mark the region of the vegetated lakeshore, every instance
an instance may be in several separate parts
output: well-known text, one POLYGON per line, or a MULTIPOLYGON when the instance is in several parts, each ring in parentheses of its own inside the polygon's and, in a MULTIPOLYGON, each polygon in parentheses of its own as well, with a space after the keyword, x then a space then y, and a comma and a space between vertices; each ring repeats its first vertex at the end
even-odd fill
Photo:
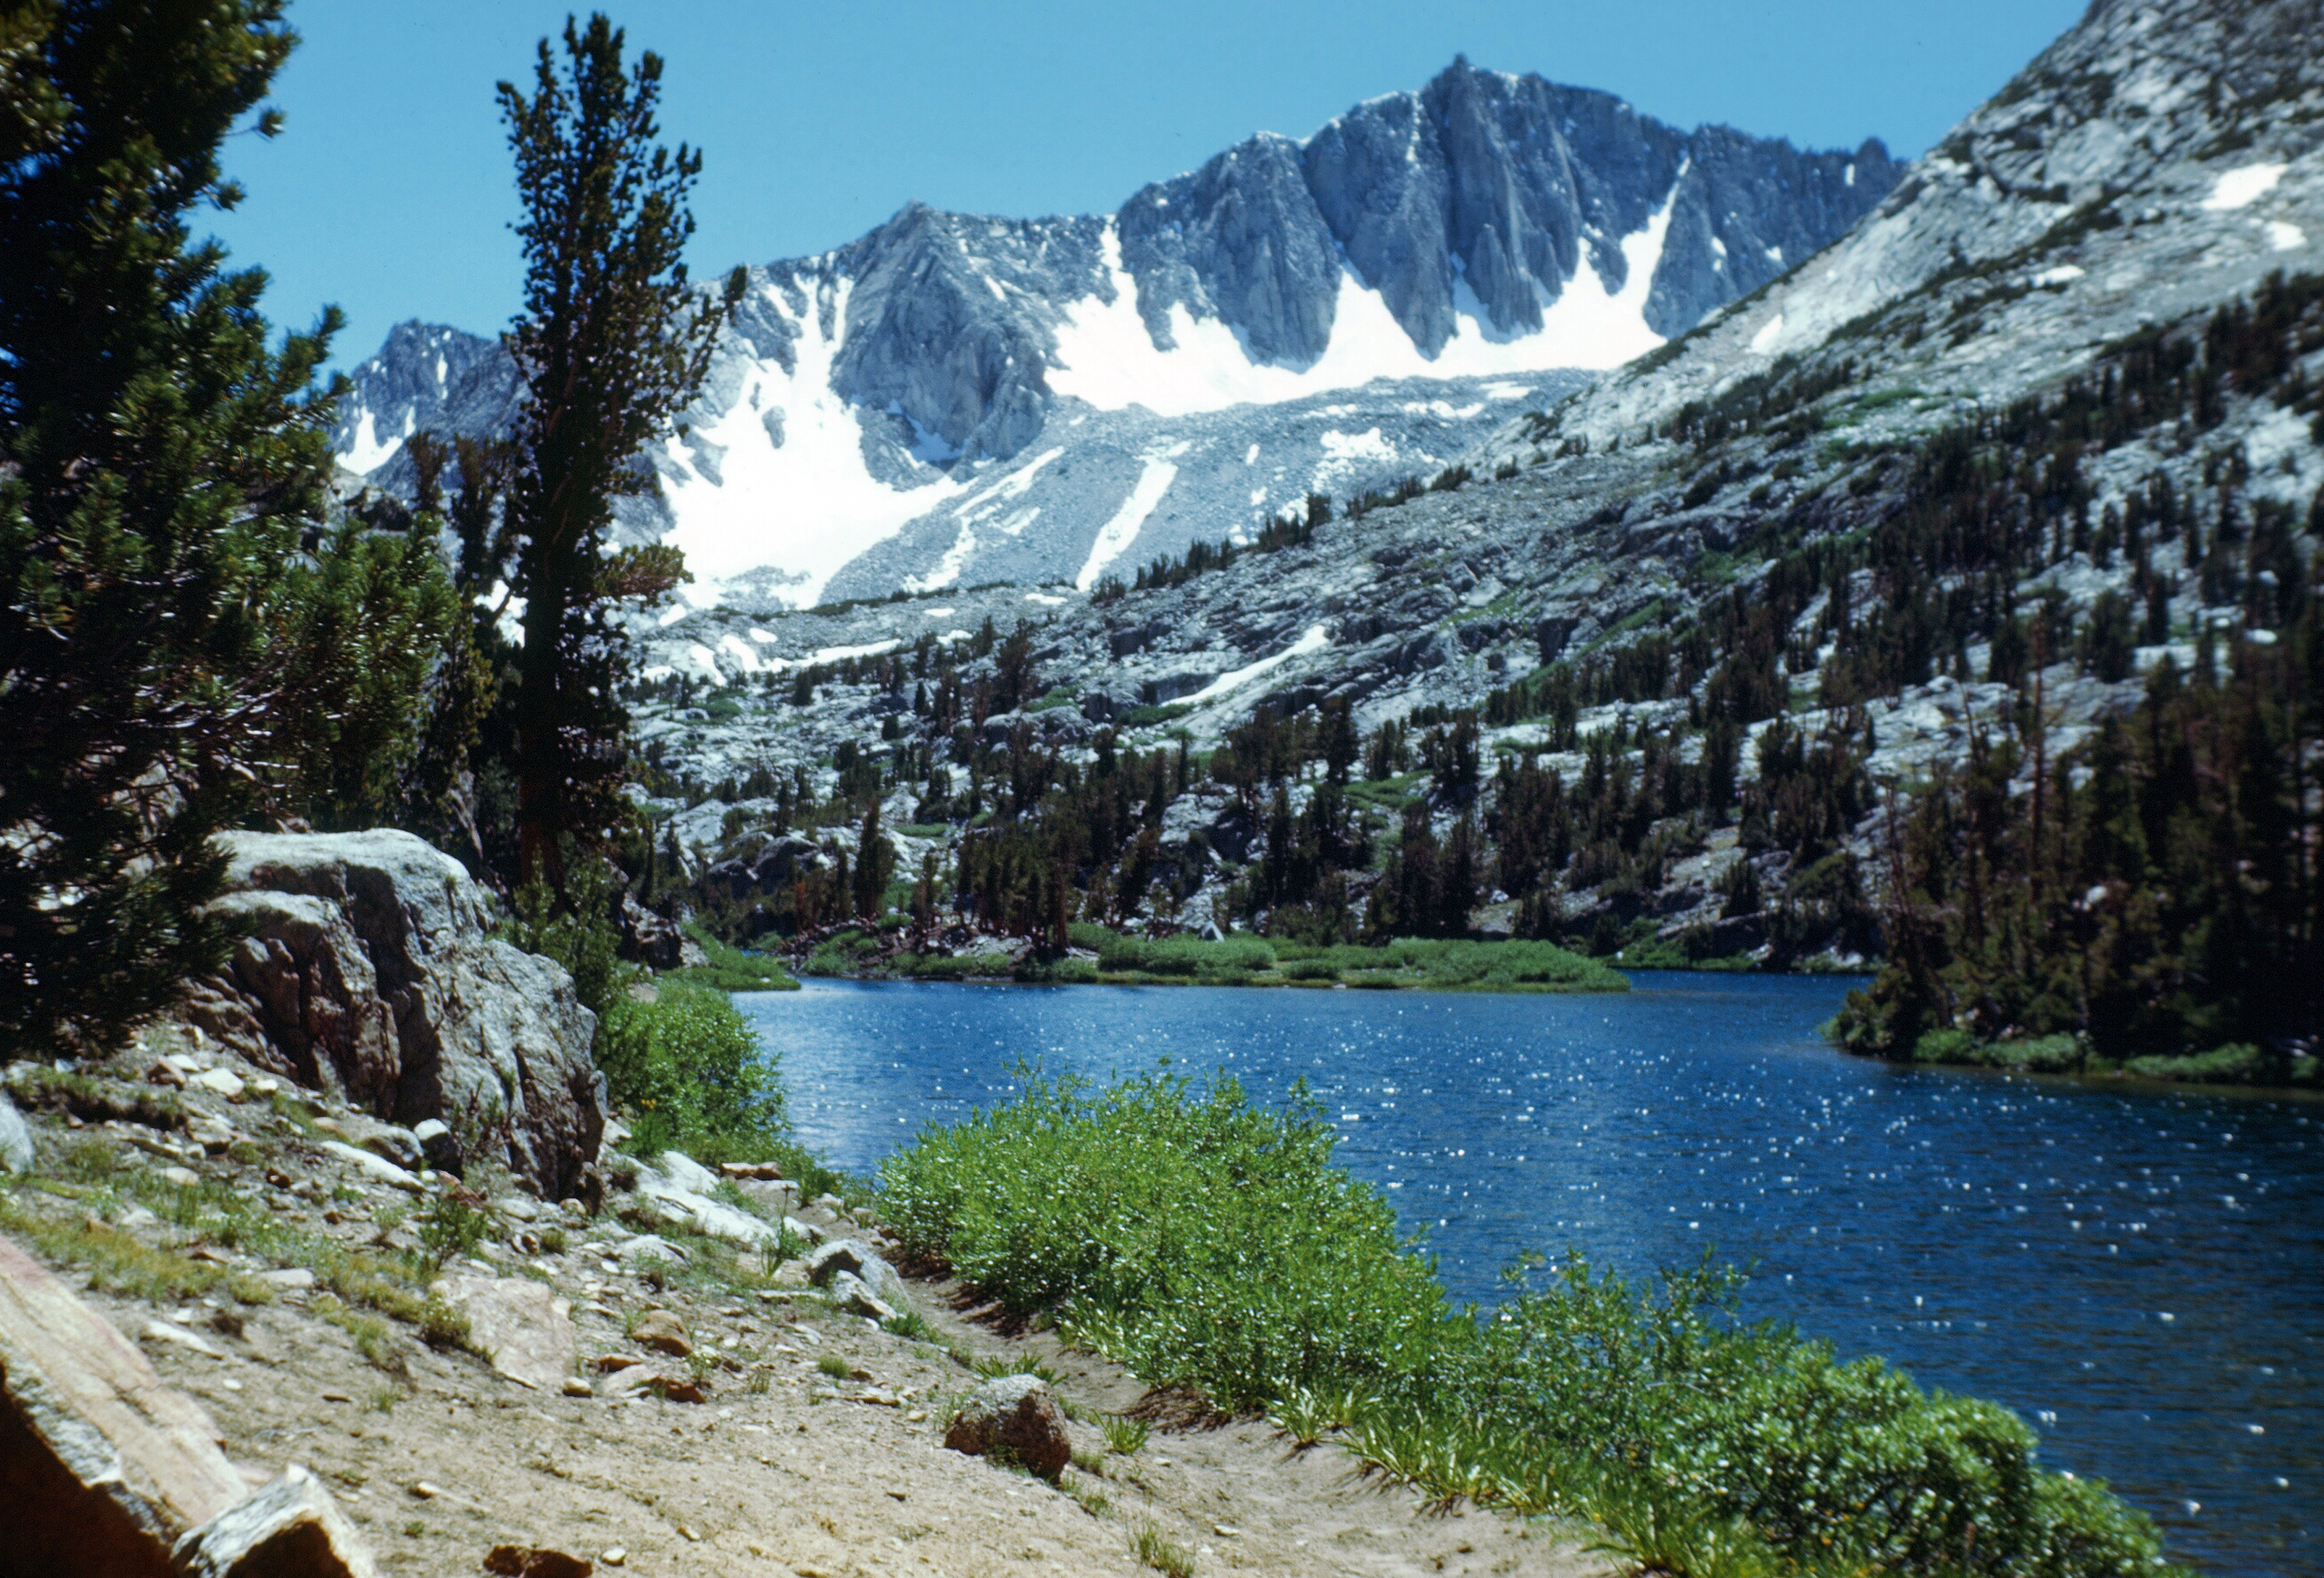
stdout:
POLYGON ((1652 974, 1622 997, 1520 998, 1423 993, 1021 991, 808 982, 804 993, 737 1000, 783 1057, 800 1140, 845 1168, 872 1171, 923 1123, 952 1124, 1019 1094, 1006 1065, 1019 1051, 1103 1085, 1154 1067, 1231 1073, 1269 1108, 1305 1076, 1342 1138, 1333 1158, 1396 1206, 1404 1228, 1423 1227, 1453 1299, 1499 1297, 1497 1270, 1526 1250, 1582 1245, 1591 1260, 1640 1278, 1703 1253, 1756 1268, 1743 1310, 1900 1363, 1929 1387, 2004 1401, 2040 1431, 2045 1464, 2103 1478, 2163 1523, 2174 1552, 2216 1571, 2283 1576, 2303 1572, 2320 1463, 2308 1422, 2324 1409, 2314 1358, 2324 1338, 2307 1285, 2324 1249, 2312 1106, 2301 1103, 1894 1066, 1835 1057, 1815 1034, 1842 990, 1823 979, 1652 974))
POLYGON ((1380 946, 1307 944, 1250 937, 1138 938, 1084 923, 1069 926, 1070 949, 1059 957, 1009 946, 1001 938, 970 942, 957 951, 899 946, 896 939, 857 928, 843 929, 798 951, 798 968, 804 975, 878 980, 1003 980, 1042 984, 1194 984, 1227 986, 1443 990, 1498 992, 1618 992, 1628 989, 1626 978, 1602 962, 1540 942, 1402 938, 1380 946))

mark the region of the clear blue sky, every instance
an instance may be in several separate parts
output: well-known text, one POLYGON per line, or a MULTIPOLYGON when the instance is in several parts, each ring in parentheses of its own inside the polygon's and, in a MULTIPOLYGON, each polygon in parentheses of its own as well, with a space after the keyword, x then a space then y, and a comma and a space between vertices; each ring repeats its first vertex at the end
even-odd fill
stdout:
MULTIPOLYGON (((632 42, 665 57, 665 132, 706 151, 690 261, 697 274, 822 251, 851 240, 914 198, 945 208, 1015 216, 1101 211, 1261 128, 1300 137, 1359 99, 1420 85, 1460 51, 1482 66, 1607 89, 1682 127, 1714 121, 1820 147, 1880 136, 1901 156, 1918 153, 2077 18, 2082 0, 1077 0, 667 1, 613 10, 632 42)), ((269 317, 302 326, 328 300, 351 320, 336 350, 342 365, 367 357, 392 323, 413 317, 493 333, 515 309, 519 278, 509 161, 492 93, 496 79, 524 77, 535 39, 558 29, 569 7, 528 0, 296 0, 290 15, 305 41, 276 83, 287 129, 273 143, 243 137, 228 152, 249 199, 214 226, 239 260, 270 270, 269 317)))

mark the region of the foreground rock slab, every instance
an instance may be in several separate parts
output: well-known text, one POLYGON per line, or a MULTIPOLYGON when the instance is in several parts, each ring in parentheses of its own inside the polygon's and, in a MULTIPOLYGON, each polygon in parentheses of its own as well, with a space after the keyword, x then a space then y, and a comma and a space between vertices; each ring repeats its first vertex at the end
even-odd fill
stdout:
POLYGON ((181 1578, 375 1578, 376 1569, 369 1555, 318 1481, 303 1466, 292 1464, 279 1477, 180 1540, 172 1556, 181 1578))
POLYGON ((558 1392, 576 1369, 579 1356, 578 1335, 570 1317, 571 1302, 557 1297, 549 1287, 530 1278, 456 1275, 434 1285, 447 1304, 468 1318, 471 1340, 501 1374, 540 1391, 558 1392))
POLYGON ((165 1384, 145 1356, 114 1326, 10 1241, 0 1237, 0 1576, 85 1574, 125 1578, 169 1574, 171 1543, 243 1500, 248 1487, 220 1448, 218 1429, 198 1403, 165 1384))

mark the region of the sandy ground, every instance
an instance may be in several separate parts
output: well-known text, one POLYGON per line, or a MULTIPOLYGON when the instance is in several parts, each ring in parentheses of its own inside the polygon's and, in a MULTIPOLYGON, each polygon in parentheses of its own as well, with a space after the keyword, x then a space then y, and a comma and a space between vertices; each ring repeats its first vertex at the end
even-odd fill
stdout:
MULTIPOLYGON (((1193 1555, 1195 1573, 1579 1575, 1607 1571, 1562 1531, 1472 1510, 1430 1512, 1411 1491, 1359 1475, 1337 1448, 1297 1451, 1262 1421, 1157 1428, 1136 1454, 1110 1454, 1094 1423, 1074 1426, 1076 1451, 1102 1470, 1067 1469, 1059 1489, 941 1446, 942 1398, 975 1382, 942 1348, 894 1336, 805 1292, 764 1295, 654 1289, 590 1250, 620 1232, 605 1223, 573 1224, 571 1251, 530 1260, 574 1306, 583 1370, 605 1394, 595 1360, 638 1350, 622 1335, 626 1316, 666 1307, 724 1358, 701 1404, 643 1395, 570 1397, 525 1388, 467 1352, 431 1351, 398 1326, 383 1367, 293 1291, 265 1306, 164 1306, 91 1291, 90 1300, 133 1336, 157 1322, 196 1333, 217 1354, 148 1335, 141 1340, 161 1371, 213 1412, 229 1455, 256 1480, 296 1460, 320 1475, 371 1543, 384 1574, 467 1574, 502 1541, 555 1547, 624 1573, 678 1574, 1141 1573, 1131 1538, 1145 1525, 1193 1555), (852 1376, 836 1380, 816 1367, 825 1354, 844 1361, 852 1376)), ((913 1290, 921 1312, 956 1345, 982 1354, 1036 1349, 1084 1417, 1138 1409, 1147 1393, 1117 1368, 1037 1335, 1007 1340, 959 1307, 959 1289, 921 1282, 913 1290)), ((399 1199, 383 1189, 341 1205, 327 1226, 319 1203, 274 1199, 289 1219, 353 1240, 371 1235, 367 1213, 399 1199)), ((270 1159, 328 1183, 346 1177, 340 1164, 291 1144, 270 1159)), ((184 1250, 198 1248, 155 1223, 139 1235, 184 1250)), ((17 1197, 47 1211, 80 1209, 27 1191, 17 1197)), ((506 1276, 515 1256, 502 1249, 493 1269, 506 1276)))

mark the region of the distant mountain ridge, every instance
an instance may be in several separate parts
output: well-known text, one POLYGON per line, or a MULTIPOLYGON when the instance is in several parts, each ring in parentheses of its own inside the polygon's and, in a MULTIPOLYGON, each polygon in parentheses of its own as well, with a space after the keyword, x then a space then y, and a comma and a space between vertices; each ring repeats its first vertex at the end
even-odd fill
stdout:
MULTIPOLYGON (((846 247, 759 269, 684 439, 655 454, 665 497, 632 512, 630 531, 678 542, 701 574, 722 579, 752 571, 789 601, 813 601, 835 585, 937 585, 1007 561, 1010 576, 1088 581, 1095 549, 1135 560, 1247 526, 1326 480, 1364 487, 1450 457, 1488 431, 1399 435, 1404 398, 1353 397, 1331 444, 1252 429, 1248 411, 1395 379, 1510 379, 1537 404, 1543 372, 1610 367, 1650 349, 1834 240, 1886 194, 1901 170, 1877 140, 1849 152, 1810 152, 1718 126, 1680 132, 1601 92, 1480 69, 1460 59, 1422 89, 1367 100, 1302 142, 1263 133, 1097 217, 999 220, 912 205, 846 247), (1180 494, 1157 519, 1156 473, 1141 455, 1097 457, 1076 472, 1074 426, 1135 407, 1181 429, 1150 435, 1153 447, 1215 458, 1177 466, 1161 489, 1180 494), (1022 474, 1024 521, 1006 542, 961 516, 981 484, 1015 463, 1022 474), (1020 462, 1057 449, 1066 464, 1020 462)), ((504 420, 516 394, 512 371, 492 342, 438 327, 406 323, 356 372, 336 438, 348 468, 392 484, 401 439, 416 430, 484 431, 504 420)))

